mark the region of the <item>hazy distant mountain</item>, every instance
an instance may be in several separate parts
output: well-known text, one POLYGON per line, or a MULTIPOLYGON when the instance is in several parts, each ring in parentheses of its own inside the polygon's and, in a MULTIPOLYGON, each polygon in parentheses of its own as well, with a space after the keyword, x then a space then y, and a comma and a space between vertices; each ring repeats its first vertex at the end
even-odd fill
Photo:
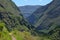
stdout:
POLYGON ((42 6, 38 5, 27 5, 25 6, 20 6, 19 8, 25 18, 28 17, 35 11, 40 7, 42 6))

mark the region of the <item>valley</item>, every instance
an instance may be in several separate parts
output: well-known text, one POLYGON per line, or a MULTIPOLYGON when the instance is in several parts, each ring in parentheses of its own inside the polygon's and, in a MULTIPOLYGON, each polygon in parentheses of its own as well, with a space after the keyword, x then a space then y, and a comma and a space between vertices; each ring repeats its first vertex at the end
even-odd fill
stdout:
POLYGON ((33 6, 30 5, 29 7, 29 5, 25 6, 17 7, 15 3, 11 0, 0 0, 0 40, 60 40, 60 0, 54 0, 50 3, 44 6, 37 5, 33 6), (29 9, 30 7, 30 11, 29 9))

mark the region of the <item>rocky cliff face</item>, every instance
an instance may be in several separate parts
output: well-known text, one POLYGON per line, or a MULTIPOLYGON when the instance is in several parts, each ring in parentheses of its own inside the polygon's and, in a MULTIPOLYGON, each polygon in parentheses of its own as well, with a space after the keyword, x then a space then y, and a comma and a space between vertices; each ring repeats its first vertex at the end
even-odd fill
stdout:
POLYGON ((31 24, 32 24, 36 27, 36 31, 37 29, 38 31, 47 33, 55 28, 57 27, 55 26, 60 26, 60 0, 53 0, 50 4, 46 5, 43 9, 42 7, 42 10, 39 10, 40 8, 35 12, 32 14, 33 15, 28 18, 28 19, 31 24), (40 13, 40 11, 41 11, 41 12, 40 13), (32 19, 32 20, 31 21, 31 19, 32 19))

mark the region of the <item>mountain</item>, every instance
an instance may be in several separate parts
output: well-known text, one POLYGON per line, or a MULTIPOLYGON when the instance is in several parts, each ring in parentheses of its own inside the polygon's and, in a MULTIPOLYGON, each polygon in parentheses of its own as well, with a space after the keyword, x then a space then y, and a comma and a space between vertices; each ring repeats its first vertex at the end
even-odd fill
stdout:
POLYGON ((60 26, 60 0, 54 0, 49 4, 48 4, 41 8, 41 7, 37 9, 33 14, 32 12, 32 15, 27 18, 28 22, 36 27, 36 31, 37 30, 40 32, 48 33, 52 30, 56 28, 58 26, 60 26))
MULTIPOLYGON (((43 9, 41 9, 41 12, 39 8, 33 14, 35 13, 35 16, 34 17, 36 16, 38 18, 38 21, 36 21, 36 23, 33 23, 33 25, 29 22, 27 20, 26 21, 21 12, 15 4, 14 2, 12 2, 12 0, 0 0, 0 40, 60 40, 60 0, 54 0, 51 3, 47 5, 47 8, 43 8, 43 9), (37 13, 37 11, 40 12, 39 15, 36 14, 37 13), (39 10, 38 10, 39 9, 39 10), (43 15, 42 14, 43 14, 43 15), (42 16, 41 15, 42 15, 42 16), (39 17, 39 18, 38 17, 39 17)), ((30 20, 31 20, 31 19, 30 20)))
POLYGON ((38 5, 27 5, 25 6, 20 6, 19 8, 25 18, 29 17, 32 13, 40 7, 42 6, 38 5))
MULTIPOLYGON (((32 34, 34 26, 33 26, 28 23, 27 22, 24 18, 22 14, 21 13, 21 12, 15 4, 16 3, 12 2, 12 0, 0 0, 0 40, 38 40, 36 39, 41 40, 39 38, 41 37, 35 36, 32 35, 32 34)), ((43 38, 41 38, 41 39, 42 39, 43 38)), ((44 37, 44 39, 45 39, 45 38, 44 37)))

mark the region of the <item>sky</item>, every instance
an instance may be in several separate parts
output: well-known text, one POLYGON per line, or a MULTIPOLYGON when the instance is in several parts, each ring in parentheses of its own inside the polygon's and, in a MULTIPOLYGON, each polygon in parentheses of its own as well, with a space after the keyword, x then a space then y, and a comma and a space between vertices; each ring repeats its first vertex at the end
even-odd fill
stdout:
POLYGON ((16 2, 14 3, 18 6, 30 5, 45 5, 51 2, 53 0, 13 0, 11 1, 16 2))

